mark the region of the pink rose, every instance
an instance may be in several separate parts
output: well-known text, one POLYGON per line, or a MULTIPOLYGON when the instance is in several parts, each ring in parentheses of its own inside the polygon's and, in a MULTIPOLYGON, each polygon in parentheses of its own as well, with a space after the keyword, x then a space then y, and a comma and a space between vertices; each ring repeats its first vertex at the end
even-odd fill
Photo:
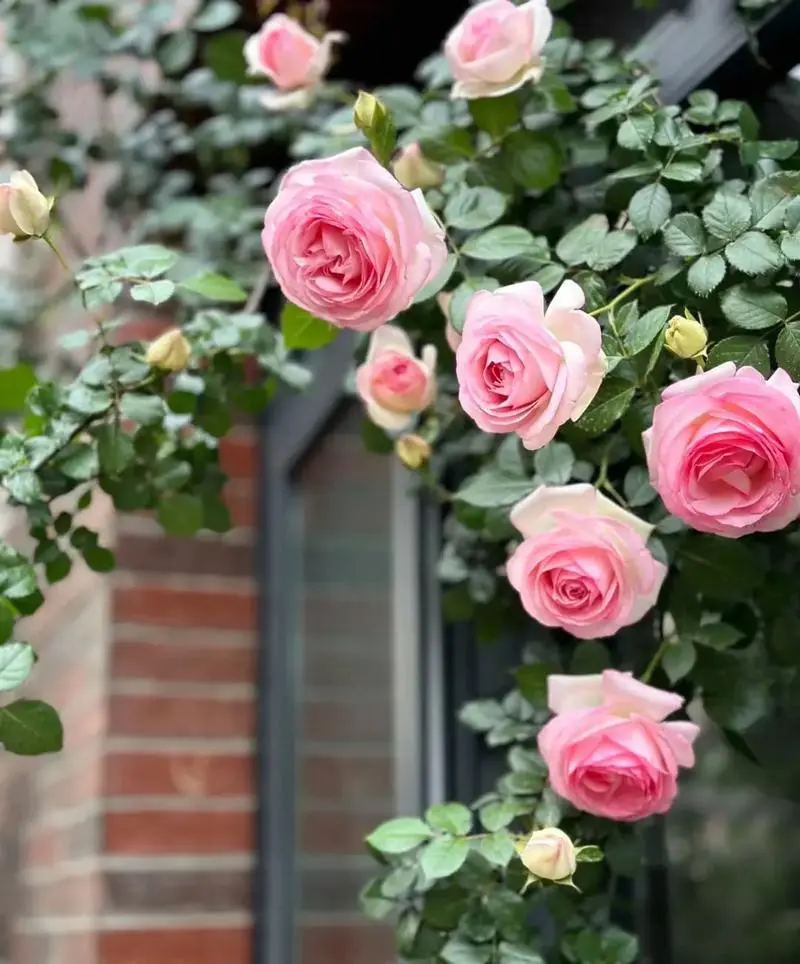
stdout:
POLYGON ((748 533, 781 530, 800 515, 800 403, 795 382, 780 368, 767 380, 751 366, 737 370, 731 361, 705 372, 685 379, 667 388, 654 412, 652 428, 643 433, 651 482, 669 511, 694 529, 734 538, 748 533))
POLYGON ((556 715, 539 733, 538 747, 548 767, 551 785, 556 793, 581 810, 617 821, 631 821, 666 812, 672 804, 677 793, 678 767, 691 768, 694 764, 693 743, 699 732, 699 726, 685 721, 664 722, 666 717, 680 708, 685 701, 679 696, 647 685, 634 679, 630 673, 607 670, 596 676, 550 676, 548 680, 548 705, 556 715))
POLYGON ((373 332, 364 364, 359 367, 356 374, 357 391, 366 406, 368 416, 376 425, 391 431, 401 431, 413 424, 416 416, 433 402, 436 392, 435 370, 437 353, 435 346, 427 345, 423 349, 421 359, 416 358, 411 340, 405 331, 395 326, 386 325, 373 332))
POLYGON ((290 301, 339 327, 371 332, 409 306, 419 291, 440 273, 448 256, 444 232, 427 206, 420 191, 407 192, 365 148, 358 147, 329 158, 301 162, 292 167, 282 180, 278 194, 266 212, 262 243, 280 288, 290 301))
POLYGON ((600 387, 605 371, 605 358, 601 349, 601 329, 595 319, 581 310, 585 295, 574 281, 563 282, 545 313, 543 293, 539 283, 524 282, 491 291, 478 291, 469 301, 461 340, 456 355, 460 405, 483 431, 498 434, 515 432, 527 449, 538 449, 550 442, 564 422, 576 419, 584 412, 600 387))
POLYGON ((543 626, 563 628, 578 638, 589 639, 614 635, 623 627, 637 622, 654 605, 668 569, 653 557, 645 545, 654 527, 607 499, 590 484, 574 484, 565 486, 542 486, 515 506, 510 513, 511 522, 525 538, 507 562, 508 580, 520 596, 525 611, 543 626))
POLYGON ((532 0, 518 7, 510 0, 485 0, 470 9, 452 30, 446 39, 444 51, 455 81, 451 96, 469 99, 499 96, 517 89, 529 80, 538 81, 543 71, 542 50, 552 30, 553 18, 544 0, 532 0))
POLYGON ((258 32, 247 40, 243 50, 249 74, 267 76, 281 93, 267 93, 263 98, 265 105, 273 109, 308 106, 314 89, 330 69, 333 45, 346 39, 344 34, 337 32, 326 33, 321 41, 307 31, 295 20, 280 12, 269 17, 258 32))

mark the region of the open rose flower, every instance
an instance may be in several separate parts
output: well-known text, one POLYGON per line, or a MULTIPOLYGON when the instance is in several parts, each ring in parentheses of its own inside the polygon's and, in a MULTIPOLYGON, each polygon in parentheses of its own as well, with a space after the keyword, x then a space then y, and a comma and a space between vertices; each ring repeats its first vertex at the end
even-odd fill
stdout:
POLYGON ((508 0, 485 0, 470 9, 447 36, 444 51, 455 81, 451 97, 469 99, 499 96, 517 89, 530 80, 538 81, 543 71, 542 50, 552 30, 553 18, 544 0, 532 0, 519 6, 508 0))
POLYGON ((517 433, 527 449, 538 449, 552 440, 563 423, 580 417, 599 389, 606 367, 601 347, 601 330, 596 320, 581 310, 585 298, 578 284, 566 280, 557 291, 546 313, 542 288, 537 282, 524 282, 490 291, 478 291, 470 300, 456 355, 460 405, 485 433, 517 433))
POLYGON ((652 428, 643 433, 651 482, 669 511, 695 529, 729 537, 781 529, 800 516, 800 403, 795 382, 780 368, 768 379, 751 367, 737 369, 731 361, 705 372, 685 379, 667 388, 654 412, 652 428))
POLYGON ((440 273, 448 256, 444 232, 426 204, 420 191, 406 191, 365 148, 358 147, 328 158, 301 162, 292 167, 282 180, 278 194, 266 212, 262 243, 275 276, 286 298, 320 318, 342 328, 371 332, 409 306, 419 291, 440 273))
POLYGON ((595 638, 613 635, 623 627, 639 621, 654 604, 667 573, 666 567, 652 556, 646 545, 653 527, 608 499, 588 483, 563 486, 542 486, 511 509, 511 521, 524 538, 507 563, 507 578, 520 596, 523 607, 529 615, 544 626, 562 628, 578 638, 595 638))
POLYGON ((334 44, 346 40, 345 35, 339 32, 329 32, 320 40, 307 31, 295 20, 279 12, 269 17, 258 32, 247 40, 244 46, 244 54, 249 74, 267 76, 278 90, 264 94, 262 99, 266 107, 273 109, 302 108, 309 105, 317 87, 330 68, 334 44))
POLYGON ((631 674, 607 669, 601 675, 579 676, 550 676, 548 680, 548 706, 557 715, 539 732, 538 747, 548 767, 550 782, 555 792, 580 810, 617 821, 633 821, 667 812, 676 797, 678 769, 695 765, 693 745, 700 728, 688 721, 665 721, 666 717, 680 709, 685 701, 678 695, 649 686, 633 678, 631 674))
POLYGON ((376 425, 391 431, 401 431, 413 424, 416 416, 433 402, 436 392, 435 370, 437 353, 434 345, 425 345, 420 359, 416 358, 411 339, 403 329, 388 324, 372 333, 365 363, 356 370, 356 385, 359 396, 365 404, 368 416, 376 425))

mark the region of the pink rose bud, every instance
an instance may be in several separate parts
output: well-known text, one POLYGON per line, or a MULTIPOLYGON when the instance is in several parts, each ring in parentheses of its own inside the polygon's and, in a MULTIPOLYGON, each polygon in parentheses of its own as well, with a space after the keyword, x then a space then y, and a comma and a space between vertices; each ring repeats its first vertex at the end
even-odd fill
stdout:
POLYGON ((680 709, 684 702, 681 696, 646 685, 629 674, 607 669, 601 675, 579 676, 552 675, 548 679, 548 705, 556 715, 538 734, 538 747, 548 767, 550 783, 554 791, 577 808, 591 814, 617 821, 634 821, 668 811, 676 796, 678 767, 691 768, 695 762, 693 745, 700 728, 691 722, 677 721, 665 722, 665 718, 680 709))
POLYGON ((48 231, 53 200, 44 196, 39 189, 37 183, 28 171, 14 171, 10 176, 9 183, 0 184, 0 234, 10 235, 20 241, 30 237, 41 237, 48 231))
POLYGON ((800 516, 800 401, 796 385, 784 369, 778 369, 768 380, 751 366, 736 370, 735 362, 728 362, 680 381, 663 390, 661 402, 655 408, 652 427, 643 434, 651 482, 670 512, 696 530, 734 538, 755 532, 770 532, 784 528, 800 516))
POLYGON ((546 312, 541 286, 535 282, 524 282, 490 291, 478 291, 469 301, 461 340, 455 357, 461 407, 483 431, 497 434, 516 433, 528 449, 539 449, 552 440, 563 423, 576 419, 584 412, 599 389, 607 366, 601 347, 601 330, 596 320, 581 310, 585 298, 578 284, 567 280, 559 288, 546 312))
POLYGON ((654 527, 612 502, 588 483, 562 486, 542 486, 511 509, 510 520, 524 538, 507 562, 507 575, 510 583, 519 594, 524 610, 543 626, 562 628, 578 638, 590 639, 615 635, 621 628, 639 621, 655 603, 668 569, 653 557, 645 545, 654 527))
POLYGON ((400 462, 408 469, 416 471, 425 466, 430 458, 432 452, 432 448, 429 442, 418 434, 404 434, 395 441, 395 452, 400 462))
POLYGON ((262 243, 274 274, 286 299, 338 327, 367 331, 374 330, 410 306, 417 293, 440 273, 448 256, 444 232, 419 191, 407 192, 364 147, 358 147, 328 158, 297 163, 283 178, 278 194, 266 212, 262 243))
POLYGON ((552 30, 553 18, 544 0, 532 0, 518 7, 510 0, 485 0, 473 7, 465 14, 446 39, 444 51, 455 81, 451 97, 471 99, 499 96, 517 89, 529 80, 538 81, 543 71, 542 50, 552 30))
POLYGON ((402 149, 398 157, 393 164, 393 170, 396 178, 403 186, 410 190, 417 188, 424 190, 440 186, 444 179, 445 170, 443 166, 427 159, 422 153, 418 144, 414 143, 402 149))
POLYGON ((405 331, 395 326, 385 325, 372 334, 365 362, 356 371, 356 385, 358 393, 365 404, 369 418, 377 425, 385 429, 401 431, 413 423, 417 415, 432 403, 436 394, 435 368, 436 364, 436 348, 430 345, 424 346, 421 359, 416 358, 411 340, 405 331))
POLYGON ((337 32, 326 33, 321 41, 307 31, 297 22, 284 14, 278 13, 269 17, 258 32, 246 40, 243 51, 250 75, 262 75, 270 79, 280 93, 270 92, 263 97, 264 105, 272 109, 284 109, 307 106, 313 92, 327 73, 331 65, 333 45, 346 39, 344 34, 337 32))
POLYGON ((560 829, 552 827, 534 831, 520 850, 520 859, 528 872, 540 879, 552 881, 569 881, 575 872, 577 864, 576 849, 570 837, 560 829))

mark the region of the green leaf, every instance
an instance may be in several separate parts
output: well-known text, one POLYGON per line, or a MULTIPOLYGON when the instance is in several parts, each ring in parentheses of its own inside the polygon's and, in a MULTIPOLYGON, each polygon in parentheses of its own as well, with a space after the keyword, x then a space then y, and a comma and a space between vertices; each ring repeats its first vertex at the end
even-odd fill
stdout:
POLYGON ((92 571, 100 573, 110 572, 115 567, 115 558, 112 551, 100 546, 92 545, 86 548, 83 552, 83 556, 87 565, 92 571))
POLYGON ((662 184, 654 183, 638 190, 632 197, 630 201, 628 211, 631 222, 642 237, 649 237, 661 229, 671 213, 672 205, 670 194, 662 184))
POLYGON ((611 665, 610 655, 607 647, 601 642, 594 640, 590 640, 579 643, 574 650, 570 666, 570 672, 577 675, 599 673, 611 665))
POLYGON ((567 270, 561 265, 556 263, 552 263, 543 266, 532 275, 531 280, 536 281, 542 288, 544 294, 551 292, 559 285, 564 278, 567 270))
POLYGON ((641 151, 646 151, 655 134, 655 121, 651 114, 640 114, 631 116, 620 125, 617 134, 617 143, 622 147, 628 150, 641 151))
POLYGON ((505 169, 507 169, 516 183, 529 190, 545 191, 559 183, 562 170, 562 158, 557 139, 551 134, 539 131, 522 130, 513 132, 505 139, 501 155, 505 169))
POLYGON ((334 340, 339 333, 339 329, 328 322, 318 318, 301 308, 291 303, 286 303, 281 311, 280 320, 281 330, 286 348, 312 350, 322 348, 334 340))
POLYGON ((29 756, 60 751, 63 747, 63 727, 56 711, 50 705, 38 700, 26 700, 22 699, 0 708, 0 742, 7 751, 17 754, 29 756))
POLYGON ((701 180, 703 176, 703 167, 701 163, 697 161, 672 161, 663 168, 662 175, 664 178, 680 182, 691 182, 701 180))
POLYGON ((452 128, 444 132, 431 137, 423 136, 420 140, 420 147, 424 156, 438 163, 451 165, 469 158, 473 152, 473 142, 469 132, 464 128, 452 128))
POLYGON ((800 322, 790 322, 782 330, 778 336, 775 347, 775 355, 778 366, 785 369, 793 379, 800 378, 800 322))
POLYGON ((781 251, 776 242, 763 233, 756 231, 748 231, 735 241, 727 245, 725 252, 727 258, 731 265, 746 274, 754 276, 778 270, 785 263, 781 251))
POLYGON ((506 832, 501 831, 480 838, 477 842, 477 850, 490 864, 500 867, 506 867, 516 853, 512 840, 506 832))
POLYGON ((482 290, 491 291, 499 287, 499 283, 496 279, 486 276, 472 277, 464 281, 454 290, 452 300, 450 304, 450 323, 457 332, 462 332, 469 303, 476 292, 482 290))
POLYGON ((213 0, 201 9, 191 22, 191 26, 194 30, 204 32, 215 32, 236 22, 239 18, 241 12, 237 0, 213 0))
POLYGON ((0 369, 0 414, 10 414, 23 410, 27 394, 33 386, 37 384, 37 379, 35 373, 31 367, 24 363, 20 363, 10 368, 0 369))
POLYGON ((461 803, 442 803, 433 805, 426 810, 425 821, 434 829, 457 836, 464 836, 469 833, 472 823, 472 816, 470 810, 461 803))
POLYGON ((183 289, 200 295, 210 300, 221 302, 241 303, 247 300, 247 293, 233 280, 220 274, 212 272, 204 272, 181 282, 179 286, 183 289))
POLYGON ((105 473, 112 476, 120 475, 135 459, 136 455, 133 440, 118 424, 112 423, 100 427, 97 431, 98 454, 100 469, 105 473))
POLYGON ((444 210, 444 219, 449 226, 464 230, 476 230, 487 227, 501 218, 505 212, 509 199, 497 190, 487 187, 464 187, 449 198, 444 210))
POLYGON ((696 215, 688 213, 681 213, 674 216, 666 225, 663 232, 665 244, 674 254, 684 257, 692 257, 705 253, 706 239, 702 222, 696 215))
POLYGON ((420 856, 420 866, 428 879, 433 880, 451 876, 459 870, 467 858, 470 848, 470 843, 466 838, 440 837, 432 840, 424 846, 420 856))
POLYGON ((657 495, 650 483, 647 469, 642 466, 633 466, 626 474, 623 485, 623 491, 629 506, 635 508, 647 505, 654 501, 657 495))
POLYGON ((8 600, 0 598, 0 642, 5 643, 10 637, 13 631, 17 616, 17 612, 8 600))
POLYGON ((694 666, 697 656, 695 648, 692 642, 688 640, 678 640, 668 646, 663 656, 661 664, 671 683, 675 683, 689 674, 694 666))
POLYGON ((521 227, 504 225, 492 228, 481 234, 475 235, 468 239, 462 247, 463 254, 478 260, 497 261, 504 260, 522 255, 531 252, 535 247, 535 241, 530 232, 521 227))
POLYGON ((742 639, 744 634, 734 626, 721 622, 702 624, 692 635, 693 640, 698 644, 722 651, 729 649, 742 639))
POLYGON ((482 98, 468 100, 468 106, 473 119, 477 127, 487 132, 496 138, 518 122, 520 114, 519 96, 516 91, 500 97, 482 98))
POLYGON ((10 496, 18 502, 24 505, 32 505, 42 497, 41 481, 35 472, 29 469, 23 469, 3 478, 3 483, 10 496))
POLYGON ((0 691, 6 691, 14 689, 23 684, 30 674, 35 662, 34 650, 29 644, 21 642, 7 642, 0 646, 0 691))
POLYGON ((726 266, 724 258, 719 254, 701 256, 689 269, 687 278, 689 285, 694 293, 702 297, 706 296, 715 290, 724 279, 726 272, 726 266))
POLYGON ((571 448, 567 443, 552 441, 534 454, 534 466, 538 477, 542 482, 552 485, 565 485, 569 480, 576 460, 571 448))
POLYGON ((204 517, 202 501, 195 496, 187 493, 178 493, 162 499, 159 504, 157 514, 158 521, 166 532, 171 535, 186 537, 194 535, 202 526, 204 517))
POLYGON ((590 268, 599 272, 604 272, 620 263, 637 245, 637 235, 630 231, 615 230, 606 235, 587 257, 586 262, 590 268))
POLYGON ((455 498, 459 501, 481 508, 499 508, 512 505, 531 493, 537 486, 533 481, 505 475, 492 466, 469 478, 456 493, 455 498))
POLYGON ((392 854, 400 854, 408 852, 432 837, 432 831, 420 818, 407 818, 403 817, 389 820, 379 825, 365 840, 370 846, 381 853, 392 854))
POLYGON ((604 855, 600 847, 591 845, 576 848, 576 860, 580 863, 598 863, 603 861, 604 855))
POLYGON ((721 295, 721 305, 723 313, 730 323, 738 327, 750 330, 761 330, 775 326, 785 319, 787 314, 787 303, 784 296, 775 291, 761 289, 745 284, 741 284, 728 289, 721 295))
POLYGON ((723 241, 733 241, 747 229, 751 223, 752 213, 751 204, 746 198, 726 190, 722 190, 717 192, 713 199, 702 211, 703 222, 710 233, 715 237, 723 241))
POLYGON ((446 964, 488 964, 492 955, 492 950, 490 946, 485 944, 474 944, 459 936, 452 936, 438 955, 446 964))
POLYGON ((800 232, 796 231, 793 235, 786 235, 782 238, 781 245, 781 250, 783 254, 788 260, 795 261, 800 261, 800 232))
POLYGON ((486 830, 494 832, 506 827, 520 814, 520 805, 514 801, 503 800, 490 802, 480 809, 479 816, 481 823, 486 830))
POLYGON ((745 597, 763 581, 765 575, 752 552, 744 542, 712 536, 694 536, 683 548, 680 557, 680 564, 685 579, 694 589, 711 598, 738 600, 745 597))
POLYGON ((487 731, 506 721, 507 717, 501 706, 496 700, 485 699, 471 701, 464 705, 458 712, 458 718, 461 723, 479 732, 487 731))
POLYGON ((614 377, 607 377, 587 410, 576 423, 579 428, 588 435, 593 436, 599 435, 608 430, 626 411, 635 393, 635 389, 630 382, 614 377))
POLYGON ((425 301, 433 297, 440 292, 450 279, 453 273, 457 263, 457 257, 453 252, 447 256, 444 266, 437 276, 435 277, 419 291, 413 300, 413 304, 417 304, 425 301))
POLYGON ((497 960, 497 964, 545 964, 544 958, 536 951, 523 945, 514 943, 502 942, 499 947, 499 952, 497 960))
POLYGON ((722 340, 713 346, 709 353, 708 362, 708 368, 712 368, 729 361, 734 361, 737 366, 751 366, 767 377, 770 373, 770 359, 768 347, 760 338, 754 336, 736 335, 722 340))
POLYGON ((151 425, 160 423, 165 413, 165 407, 163 399, 159 396, 139 393, 127 393, 121 398, 120 410, 123 417, 142 425, 151 425))
POLYGON ((513 674, 519 688, 526 700, 535 706, 547 706, 547 693, 548 689, 547 682, 549 676, 556 671, 552 665, 544 663, 531 663, 521 665, 514 670, 513 674))
POLYGON ((245 84, 248 79, 247 66, 243 53, 244 44, 248 38, 249 34, 239 30, 231 30, 214 36, 204 38, 202 46, 202 61, 213 73, 218 80, 240 85, 245 84))
POLYGON ((143 302, 155 305, 159 305, 164 303, 173 297, 177 286, 171 281, 162 278, 162 280, 145 282, 134 285, 130 290, 130 296, 134 301, 143 302))
POLYGON ((597 214, 591 216, 569 231, 558 243, 556 247, 556 252, 559 258, 566 264, 572 266, 585 264, 595 249, 599 247, 609 230, 608 219, 603 215, 597 214))
POLYGON ((672 305, 664 305, 649 311, 640 317, 622 326, 620 331, 627 349, 631 355, 635 355, 647 348, 658 336, 664 329, 669 319, 672 305))
POLYGON ((185 70, 193 61, 196 51, 196 36, 192 31, 184 30, 175 33, 168 37, 159 45, 157 53, 159 63, 166 74, 174 74, 185 70))

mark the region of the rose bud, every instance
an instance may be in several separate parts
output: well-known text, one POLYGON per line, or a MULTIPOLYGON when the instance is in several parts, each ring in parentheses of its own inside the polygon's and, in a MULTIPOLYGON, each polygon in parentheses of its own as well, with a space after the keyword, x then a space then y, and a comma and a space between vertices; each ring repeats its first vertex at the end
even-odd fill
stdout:
POLYGON ((0 234, 12 235, 16 240, 24 240, 30 237, 42 237, 48 230, 53 199, 42 194, 35 180, 28 171, 13 171, 7 184, 0 184, 0 234))
POLYGON ((426 158, 417 143, 412 143, 401 150, 400 154, 394 162, 392 168, 396 178, 403 186, 410 190, 419 188, 424 190, 440 186, 444 179, 444 167, 426 158))
POLYGON ((707 332, 703 324, 687 312, 687 316, 674 316, 668 323, 665 335, 665 343, 667 348, 679 358, 696 360, 705 356, 708 340, 707 332))
POLYGON ((553 881, 568 881, 576 871, 576 849, 568 835, 558 828, 544 828, 533 832, 520 851, 520 859, 527 870, 537 878, 553 881))
POLYGON ((188 341, 179 329, 173 328, 163 334, 149 345, 146 355, 146 362, 152 367, 175 372, 183 370, 188 363, 191 353, 191 347, 188 341))
POLYGON ((429 443, 418 434, 404 434, 395 441, 395 452, 399 460, 406 468, 415 471, 423 467, 429 459, 432 451, 429 443))

